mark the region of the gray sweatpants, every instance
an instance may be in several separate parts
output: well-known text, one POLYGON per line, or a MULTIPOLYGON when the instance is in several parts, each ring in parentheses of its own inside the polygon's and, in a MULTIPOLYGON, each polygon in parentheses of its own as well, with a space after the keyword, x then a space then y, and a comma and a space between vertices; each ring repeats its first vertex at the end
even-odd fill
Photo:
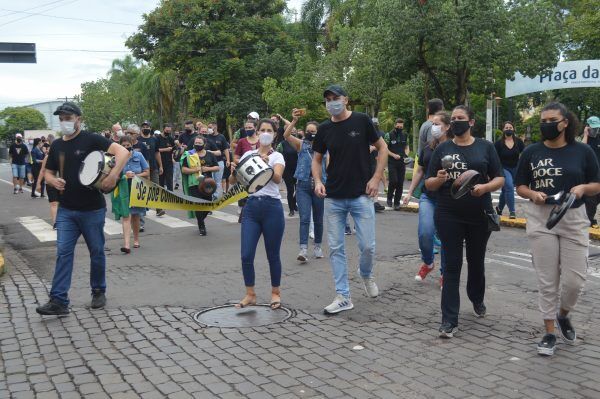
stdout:
POLYGON ((538 278, 539 296, 539 306, 544 320, 554 320, 559 308, 569 311, 573 309, 584 286, 585 282, 588 263, 589 223, 584 206, 569 210, 561 220, 552 230, 548 230, 545 225, 553 205, 537 205, 530 203, 527 208, 527 224, 526 231, 531 247, 533 263, 538 278))

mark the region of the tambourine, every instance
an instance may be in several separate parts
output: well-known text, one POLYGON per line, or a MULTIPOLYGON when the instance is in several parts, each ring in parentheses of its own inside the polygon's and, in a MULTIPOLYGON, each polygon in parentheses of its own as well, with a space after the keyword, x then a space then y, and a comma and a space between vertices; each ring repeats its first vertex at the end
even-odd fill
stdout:
POLYGON ((467 170, 460 175, 454 182, 451 187, 451 197, 454 199, 459 199, 471 191, 476 184, 478 184, 480 176, 480 173, 474 170, 467 170))
POLYGON ((558 201, 551 211, 546 224, 546 228, 550 230, 557 225, 567 212, 572 206, 576 199, 576 195, 570 192, 564 193, 562 190, 559 194, 547 198, 554 201, 558 201))

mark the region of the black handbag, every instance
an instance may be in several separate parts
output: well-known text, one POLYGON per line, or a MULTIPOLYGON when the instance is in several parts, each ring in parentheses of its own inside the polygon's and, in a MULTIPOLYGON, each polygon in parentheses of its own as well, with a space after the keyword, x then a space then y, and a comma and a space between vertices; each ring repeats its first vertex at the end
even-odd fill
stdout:
POLYGON ((486 216, 488 231, 492 232, 499 231, 501 230, 500 225, 500 217, 497 213, 493 212, 484 211, 484 212, 486 216))

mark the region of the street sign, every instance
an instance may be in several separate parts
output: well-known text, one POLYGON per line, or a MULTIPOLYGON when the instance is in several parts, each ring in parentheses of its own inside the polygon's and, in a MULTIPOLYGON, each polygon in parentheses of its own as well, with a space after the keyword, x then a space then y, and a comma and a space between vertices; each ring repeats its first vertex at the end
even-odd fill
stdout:
POLYGON ((36 63, 36 47, 35 43, 20 43, 0 42, 0 63, 36 63))

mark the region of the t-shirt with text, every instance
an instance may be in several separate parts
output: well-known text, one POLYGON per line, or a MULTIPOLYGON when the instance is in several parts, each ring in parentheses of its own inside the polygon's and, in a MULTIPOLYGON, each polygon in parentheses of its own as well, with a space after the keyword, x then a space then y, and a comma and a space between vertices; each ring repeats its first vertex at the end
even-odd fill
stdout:
MULTIPOLYGON (((515 186, 524 185, 535 191, 545 192, 549 197, 562 191, 568 192, 577 185, 600 181, 598 161, 593 151, 588 145, 576 141, 561 148, 550 148, 542 143, 533 144, 527 147, 521 156, 517 169, 515 186)), ((572 208, 578 208, 584 201, 576 200, 572 208)))

